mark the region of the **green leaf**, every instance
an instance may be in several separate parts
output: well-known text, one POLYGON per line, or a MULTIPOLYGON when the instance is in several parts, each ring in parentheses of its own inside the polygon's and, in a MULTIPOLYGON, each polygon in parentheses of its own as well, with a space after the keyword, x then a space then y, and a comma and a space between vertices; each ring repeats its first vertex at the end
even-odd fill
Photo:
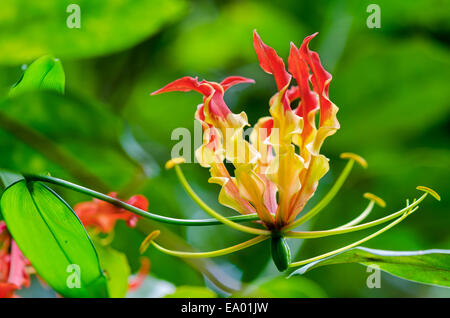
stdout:
POLYGON ((166 295, 165 298, 216 298, 217 296, 214 292, 205 287, 195 286, 179 286, 174 293, 166 295))
POLYGON ((101 269, 96 251, 82 224, 73 211, 57 194, 42 184, 35 182, 28 182, 24 180, 16 183, 5 190, 0 201, 0 207, 8 229, 24 254, 28 258, 39 275, 56 291, 65 297, 108 297, 107 283, 101 269), (76 274, 79 268, 79 275, 76 274))
POLYGON ((117 298, 124 298, 128 289, 128 278, 130 275, 130 269, 126 255, 108 246, 103 246, 98 240, 93 240, 96 250, 98 254, 101 266, 105 273, 107 278, 107 283, 110 297, 117 298))
MULTIPOLYGON (((7 170, 1 169, 0 170, 0 197, 2 194, 4 189, 8 188, 11 185, 25 178, 21 175, 7 170)), ((2 222, 3 218, 0 208, 0 222, 1 220, 2 222)))
POLYGON ((7 170, 1 169, 0 170, 0 181, 3 186, 4 189, 8 188, 11 185, 19 181, 24 179, 24 177, 20 174, 15 173, 7 170))
POLYGON ((41 57, 35 61, 25 70, 20 79, 10 90, 9 96, 13 96, 27 91, 42 90, 53 90, 63 94, 65 87, 65 73, 60 60, 49 55, 41 57))
POLYGON ((357 247, 333 256, 307 264, 294 272, 291 275, 303 274, 314 268, 326 265, 349 263, 359 263, 366 266, 373 265, 377 265, 382 270, 398 277, 416 282, 434 285, 450 287, 450 250, 435 249, 419 251, 392 251, 371 249, 362 247, 357 247))

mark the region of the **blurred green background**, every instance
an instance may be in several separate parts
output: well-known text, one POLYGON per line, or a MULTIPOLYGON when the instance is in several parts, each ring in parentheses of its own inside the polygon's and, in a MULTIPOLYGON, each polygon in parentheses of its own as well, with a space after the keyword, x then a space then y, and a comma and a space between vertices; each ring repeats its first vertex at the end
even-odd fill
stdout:
MULTIPOLYGON (((319 53, 326 68, 333 76, 329 96, 339 108, 340 130, 326 141, 322 151, 330 160, 331 169, 322 181, 309 207, 327 191, 345 164, 338 154, 349 151, 362 155, 369 163, 369 170, 355 168, 338 197, 306 228, 327 229, 347 222, 365 208, 364 191, 373 192, 387 201, 386 209, 377 208, 371 217, 379 217, 403 207, 406 198, 418 196, 416 185, 429 186, 442 195, 442 202, 426 199, 418 212, 396 227, 364 245, 375 249, 410 250, 450 247, 449 183, 450 157, 449 127, 450 121, 450 41, 450 2, 441 0, 375 1, 381 7, 381 29, 369 29, 366 25, 368 1, 297 1, 212 1, 174 0, 46 1, 4 0, 0 12, 0 167, 35 173, 48 173, 105 192, 115 190, 125 197, 140 192, 149 198, 151 211, 180 218, 200 218, 206 216, 183 191, 172 171, 165 171, 163 166, 175 141, 171 140, 171 131, 179 126, 193 129, 195 108, 202 98, 196 93, 174 93, 151 97, 149 93, 182 76, 189 75, 218 82, 230 74, 255 78, 256 84, 233 88, 225 98, 233 112, 246 111, 252 124, 268 113, 268 100, 276 90, 273 78, 260 70, 252 44, 252 30, 257 29, 263 40, 287 60, 290 40, 299 46, 304 36, 320 31, 310 47, 319 53), (66 94, 62 96, 51 92, 33 92, 6 100, 9 88, 19 79, 24 65, 49 52, 62 60, 66 75, 66 94), (67 7, 71 2, 81 6, 81 29, 66 28, 67 7)), ((265 242, 250 249, 213 260, 182 261, 150 249, 147 253, 152 263, 151 275, 141 289, 129 296, 160 296, 177 291, 181 297, 215 295, 197 286, 206 286, 217 295, 229 295, 232 289, 242 290, 234 295, 299 297, 450 297, 449 289, 422 285, 382 274, 381 289, 368 289, 366 268, 360 265, 327 266, 287 280, 275 268, 270 259, 269 243, 265 242)), ((139 268, 139 244, 148 232, 159 227, 165 246, 180 249, 187 248, 186 243, 202 250, 221 248, 243 240, 246 236, 224 227, 182 228, 141 221, 136 231, 120 223, 112 246, 126 253, 133 271, 139 268)), ((353 242, 367 232, 290 243, 296 260, 308 258, 353 242)), ((219 186, 207 184, 208 170, 192 164, 184 168, 188 179, 205 200, 224 214, 233 215, 232 211, 217 204, 219 186)), ((90 199, 76 193, 56 188, 70 204, 90 199)), ((45 296, 49 293, 35 282, 30 289, 22 292, 24 296, 45 296)))

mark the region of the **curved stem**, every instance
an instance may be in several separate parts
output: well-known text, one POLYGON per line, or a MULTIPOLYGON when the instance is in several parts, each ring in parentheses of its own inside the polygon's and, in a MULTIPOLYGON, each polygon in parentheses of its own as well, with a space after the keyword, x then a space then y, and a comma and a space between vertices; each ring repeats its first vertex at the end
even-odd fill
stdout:
POLYGON ((374 233, 362 239, 344 247, 338 249, 318 256, 308 259, 301 261, 294 262, 289 265, 289 267, 296 267, 331 256, 342 252, 349 249, 357 246, 381 234, 394 226, 399 223, 409 215, 419 208, 417 207, 412 210, 407 212, 406 212, 400 217, 385 227, 374 233))
POLYGON ((269 230, 258 229, 238 224, 221 215, 210 207, 202 200, 200 198, 194 191, 188 183, 179 165, 175 165, 175 170, 180 182, 185 190, 188 194, 205 212, 224 224, 230 226, 230 227, 240 231, 252 234, 261 235, 270 235, 271 233, 269 230))
POLYGON ((402 209, 387 216, 374 221, 369 222, 355 226, 343 228, 338 228, 330 230, 318 231, 309 231, 301 232, 289 231, 284 234, 285 237, 296 238, 318 238, 327 236, 347 233, 361 230, 365 229, 381 224, 399 216, 404 213, 406 213, 411 209, 417 206, 427 195, 427 193, 425 193, 416 201, 402 209))
MULTIPOLYGON (((112 197, 65 180, 60 179, 49 176, 31 175, 23 174, 27 180, 40 181, 53 184, 67 188, 90 196, 107 202, 114 205, 127 210, 133 213, 148 219, 159 222, 170 224, 189 226, 198 226, 219 225, 223 223, 218 221, 215 219, 201 219, 195 220, 171 218, 148 212, 138 208, 112 197)), ((255 214, 251 215, 241 215, 229 217, 229 219, 238 222, 244 222, 257 220, 260 218, 255 214)))
POLYGON ((355 161, 354 159, 350 159, 346 165, 343 171, 327 194, 323 197, 321 201, 309 211, 292 223, 286 226, 283 230, 288 230, 296 227, 304 223, 313 217, 318 213, 325 207, 327 206, 329 202, 333 199, 340 189, 347 178, 351 171, 355 161))
POLYGON ((267 235, 260 235, 242 243, 226 248, 218 250, 207 252, 189 252, 175 251, 167 249, 159 245, 153 241, 150 243, 157 249, 164 253, 174 256, 186 258, 208 258, 221 256, 229 254, 257 244, 271 237, 267 235))

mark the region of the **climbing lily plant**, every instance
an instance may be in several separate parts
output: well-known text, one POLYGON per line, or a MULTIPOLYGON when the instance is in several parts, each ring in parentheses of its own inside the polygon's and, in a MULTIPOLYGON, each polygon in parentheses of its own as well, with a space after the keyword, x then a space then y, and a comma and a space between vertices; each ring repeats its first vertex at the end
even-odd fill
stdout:
MULTIPOLYGON (((196 91, 204 97, 195 114, 203 129, 203 143, 196 151, 196 159, 201 166, 209 169, 211 176, 208 181, 220 185, 219 203, 238 212, 235 216, 225 217, 205 203, 189 184, 182 171, 183 158, 173 158, 165 164, 167 169, 173 169, 187 193, 212 219, 180 219, 164 216, 148 209, 148 201, 143 195, 135 195, 123 201, 114 193, 104 194, 77 184, 48 175, 33 175, 1 170, 0 175, 4 188, 0 202, 0 297, 13 296, 15 290, 30 284, 29 275, 36 273, 59 294, 66 297, 122 297, 128 289, 136 288, 149 271, 149 261, 144 259, 137 279, 124 285, 116 276, 128 277, 129 271, 110 266, 108 259, 125 257, 108 246, 116 222, 123 219, 132 228, 141 218, 181 226, 206 226, 223 225, 254 236, 248 240, 216 251, 196 252, 171 250, 158 243, 159 230, 150 233, 139 247, 142 253, 151 246, 166 254, 183 258, 202 258, 223 256, 269 240, 273 262, 280 272, 302 274, 318 266, 341 263, 377 264, 381 269, 399 277, 423 283, 450 287, 450 250, 400 251, 385 251, 364 248, 360 245, 392 228, 417 210, 424 199, 429 195, 440 201, 439 195, 428 187, 418 186, 418 197, 406 201, 405 207, 380 219, 364 222, 376 205, 385 207, 384 200, 369 192, 362 195, 369 201, 367 207, 355 219, 332 229, 313 231, 298 231, 298 227, 314 217, 325 208, 338 193, 355 164, 367 168, 367 162, 358 155, 346 152, 341 154, 341 158, 349 161, 332 186, 316 205, 306 210, 305 206, 314 195, 321 179, 329 171, 329 160, 321 152, 325 139, 341 129, 337 117, 338 107, 329 99, 329 89, 332 77, 324 68, 317 53, 309 49, 309 44, 316 34, 306 37, 298 49, 292 42, 288 60, 288 69, 275 50, 264 43, 255 30, 253 40, 254 48, 262 70, 274 76, 277 91, 269 101, 268 116, 258 119, 248 141, 243 131, 249 124, 245 113, 234 114, 224 101, 224 94, 232 85, 255 82, 247 77, 231 76, 218 83, 184 76, 151 94, 179 91, 196 91), (293 259, 287 240, 310 239, 343 234, 367 229, 384 225, 366 237, 333 251, 307 259, 293 259), (85 194, 94 200, 77 204, 73 209, 48 185, 56 185, 85 194), (78 274, 78 280, 73 282, 68 277, 68 272, 78 274)), ((64 93, 64 73, 60 60, 47 56, 33 62, 10 92, 11 97, 29 90, 49 89, 64 93)))

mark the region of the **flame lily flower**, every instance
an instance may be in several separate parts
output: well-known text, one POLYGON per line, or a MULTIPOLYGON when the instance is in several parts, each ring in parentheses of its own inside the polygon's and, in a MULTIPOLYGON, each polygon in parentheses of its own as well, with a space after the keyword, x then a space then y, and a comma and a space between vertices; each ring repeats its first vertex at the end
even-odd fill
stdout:
POLYGON ((152 93, 151 95, 175 91, 195 91, 203 95, 203 101, 197 108, 195 118, 201 123, 203 130, 203 145, 196 150, 196 158, 201 165, 210 169, 211 177, 208 182, 220 184, 219 202, 241 214, 257 215, 259 219, 252 227, 239 224, 224 217, 204 203, 189 185, 179 166, 185 161, 181 158, 174 158, 166 164, 166 168, 174 167, 182 185, 195 202, 206 212, 221 222, 237 230, 257 235, 248 241, 216 251, 201 253, 193 253, 169 250, 154 242, 159 232, 152 232, 140 247, 143 252, 150 244, 163 252, 180 257, 211 257, 223 255, 248 247, 270 238, 272 242, 272 258, 280 271, 332 255, 360 244, 384 232, 400 222, 418 208, 418 204, 429 194, 439 199, 437 193, 426 187, 416 188, 426 193, 404 208, 381 219, 360 224, 370 214, 375 204, 385 206, 384 201, 369 192, 363 196, 370 201, 367 207, 356 219, 331 230, 300 232, 291 230, 317 215, 334 198, 349 174, 355 162, 366 168, 367 164, 363 157, 350 153, 342 153, 341 158, 350 160, 330 190, 316 206, 303 213, 304 207, 316 191, 319 181, 329 171, 329 159, 319 152, 325 140, 340 128, 336 115, 339 108, 329 99, 329 88, 332 77, 324 68, 317 53, 309 49, 309 43, 318 33, 306 37, 298 49, 292 42, 288 60, 288 70, 274 49, 265 44, 255 30, 253 38, 253 43, 260 66, 267 73, 273 75, 278 90, 269 101, 269 116, 259 119, 250 136, 250 143, 243 136, 243 128, 249 125, 245 113, 233 114, 223 99, 224 94, 231 86, 241 83, 253 83, 253 80, 237 76, 229 77, 219 83, 206 81, 191 77, 183 77, 152 93), (284 238, 315 238, 352 232, 381 224, 393 220, 390 224, 361 240, 340 249, 303 261, 291 262, 289 248, 284 238), (234 175, 230 174, 225 165, 225 159, 234 165, 234 175), (291 85, 294 78, 297 85, 291 85))
POLYGON ((14 292, 23 287, 29 287, 30 283, 30 278, 28 273, 31 268, 30 262, 26 259, 9 233, 4 222, 0 220, 0 298, 8 298, 15 297, 14 292))
MULTIPOLYGON (((74 210, 82 222, 84 226, 91 227, 100 232, 104 233, 108 233, 112 232, 118 219, 126 221, 127 225, 131 227, 135 227, 137 223, 139 216, 136 215, 122 208, 120 208, 107 202, 95 198, 91 201, 79 203, 74 206, 74 210)), ((148 210, 148 201, 143 195, 135 195, 125 202, 142 210, 148 210)), ((107 195, 113 198, 117 198, 117 193, 112 192, 107 195)))

